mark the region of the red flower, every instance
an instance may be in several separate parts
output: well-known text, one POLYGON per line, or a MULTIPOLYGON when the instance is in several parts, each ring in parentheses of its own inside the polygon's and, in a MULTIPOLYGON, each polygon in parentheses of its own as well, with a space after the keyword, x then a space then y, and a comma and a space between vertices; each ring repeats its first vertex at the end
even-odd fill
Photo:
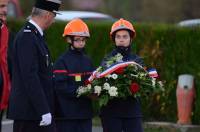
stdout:
POLYGON ((88 80, 85 80, 84 83, 86 85, 90 84, 92 83, 88 80))
POLYGON ((130 90, 132 94, 134 94, 139 91, 140 87, 139 87, 138 83, 133 82, 130 87, 130 90))
POLYGON ((114 72, 117 74, 123 74, 124 72, 124 68, 119 68, 114 72))

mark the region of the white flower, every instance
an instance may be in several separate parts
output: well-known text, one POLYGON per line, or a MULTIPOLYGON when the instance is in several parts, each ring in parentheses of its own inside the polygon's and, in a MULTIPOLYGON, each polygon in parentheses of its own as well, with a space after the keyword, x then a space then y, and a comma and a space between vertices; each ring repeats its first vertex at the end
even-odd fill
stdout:
POLYGON ((111 97, 116 97, 118 95, 117 88, 113 86, 111 86, 108 92, 111 97))
POLYGON ((94 93, 95 93, 99 95, 100 95, 101 91, 102 90, 100 86, 94 86, 94 93))
POLYGON ((88 91, 87 87, 80 86, 77 91, 78 96, 79 96, 87 92, 88 91))
POLYGON ((123 62, 122 58, 124 57, 119 53, 116 55, 116 61, 119 62, 123 62))
POLYGON ((104 83, 103 89, 108 90, 110 89, 110 87, 109 83, 104 83))
POLYGON ((136 77, 137 79, 138 75, 131 74, 132 77, 136 77))
POLYGON ((154 78, 152 78, 152 86, 155 87, 156 81, 156 79, 154 78))
POLYGON ((112 77, 115 81, 118 77, 118 75, 116 74, 112 74, 112 77))
POLYGON ((140 78, 142 78, 146 76, 146 74, 145 73, 141 73, 139 74, 140 78))
POLYGON ((162 91, 165 91, 164 86, 162 82, 163 81, 158 81, 158 85, 159 84, 162 91))
POLYGON ((91 90, 92 86, 91 88, 91 84, 88 84, 87 87, 88 90, 91 90))

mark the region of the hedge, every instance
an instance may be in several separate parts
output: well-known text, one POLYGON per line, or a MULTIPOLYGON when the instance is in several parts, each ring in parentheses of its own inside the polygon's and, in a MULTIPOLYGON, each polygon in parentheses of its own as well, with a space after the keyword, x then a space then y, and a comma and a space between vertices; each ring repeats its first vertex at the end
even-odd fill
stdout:
MULTIPOLYGON (((155 120, 160 121, 169 121, 176 122, 177 118, 176 92, 177 82, 178 76, 185 73, 194 75, 195 79, 196 96, 195 103, 193 110, 192 120, 194 124, 200 124, 200 89, 197 87, 200 87, 200 65, 200 28, 182 28, 171 25, 151 24, 135 24, 135 27, 137 34, 132 46, 132 50, 138 54, 144 59, 145 63, 148 67, 155 67, 160 75, 161 79, 165 84, 165 90, 162 94, 151 96, 146 100, 142 99, 142 108, 144 115, 144 119, 147 121, 155 120)), ((114 47, 109 37, 109 33, 112 23, 88 23, 91 35, 91 37, 87 42, 86 50, 89 55, 93 60, 95 66, 98 66, 100 62, 104 55, 108 53, 114 47)), ((57 22, 47 30, 46 35, 47 40, 54 60, 65 51, 68 46, 63 40, 62 35, 63 30, 66 23, 64 22, 57 22)), ((11 31, 17 32, 24 23, 24 21, 12 21, 12 20, 8 22, 11 31)))

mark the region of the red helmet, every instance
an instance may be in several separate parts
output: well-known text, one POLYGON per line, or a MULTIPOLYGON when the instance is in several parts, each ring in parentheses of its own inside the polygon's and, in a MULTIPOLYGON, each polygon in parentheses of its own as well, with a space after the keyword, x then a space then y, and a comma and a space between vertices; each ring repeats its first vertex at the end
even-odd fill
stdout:
POLYGON ((122 18, 121 19, 117 21, 113 24, 111 29, 110 36, 113 37, 114 33, 119 30, 123 30, 123 29, 127 30, 131 32, 131 36, 133 39, 136 35, 135 29, 134 28, 132 24, 128 21, 122 18))
POLYGON ((71 21, 66 25, 64 30, 63 37, 68 36, 77 36, 90 37, 88 26, 80 19, 76 18, 78 19, 75 19, 71 21))

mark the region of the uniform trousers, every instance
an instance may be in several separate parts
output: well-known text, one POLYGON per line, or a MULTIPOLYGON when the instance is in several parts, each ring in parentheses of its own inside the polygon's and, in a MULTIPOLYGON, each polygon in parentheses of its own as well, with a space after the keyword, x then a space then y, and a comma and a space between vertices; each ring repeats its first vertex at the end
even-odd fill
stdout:
POLYGON ((138 117, 140 118, 128 118, 112 117, 101 117, 101 120, 103 128, 103 132, 143 132, 142 122, 142 118, 138 117))
POLYGON ((92 132, 92 120, 90 119, 67 119, 65 120, 56 120, 56 124, 57 132, 92 132))
POLYGON ((40 121, 30 121, 14 120, 13 128, 13 132, 58 132, 56 131, 55 122, 52 122, 51 125, 45 126, 39 126, 40 121))

